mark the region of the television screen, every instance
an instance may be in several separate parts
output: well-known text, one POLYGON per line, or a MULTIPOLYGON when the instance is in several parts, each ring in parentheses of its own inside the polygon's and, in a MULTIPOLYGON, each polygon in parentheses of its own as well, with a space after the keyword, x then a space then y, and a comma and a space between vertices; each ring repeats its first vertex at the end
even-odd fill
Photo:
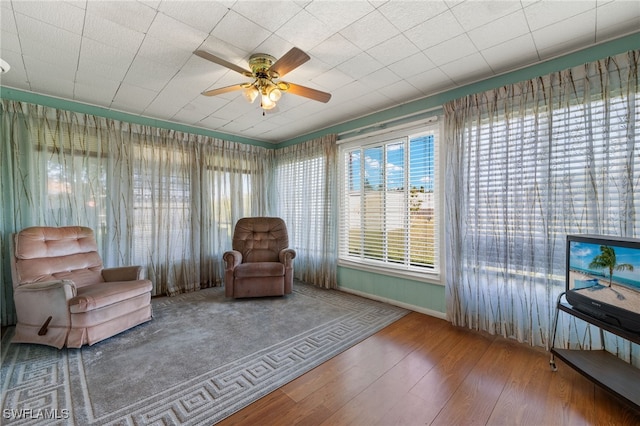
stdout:
POLYGON ((640 334, 640 240, 627 238, 584 235, 568 235, 567 240, 567 258, 566 299, 574 308, 620 328, 640 334))

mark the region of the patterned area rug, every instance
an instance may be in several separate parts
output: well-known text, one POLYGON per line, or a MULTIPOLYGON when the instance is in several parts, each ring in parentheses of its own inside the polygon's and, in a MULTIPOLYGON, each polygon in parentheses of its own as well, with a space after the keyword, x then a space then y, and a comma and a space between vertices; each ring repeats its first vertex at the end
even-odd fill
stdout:
POLYGON ((223 288, 214 288, 170 298, 153 299, 154 317, 152 321, 89 347, 59 350, 39 345, 9 344, 14 328, 9 329, 2 340, 1 382, 2 386, 2 425, 61 425, 211 425, 225 418, 359 342, 405 315, 407 310, 337 291, 320 289, 297 282, 293 294, 285 297, 235 300, 225 299, 223 288))

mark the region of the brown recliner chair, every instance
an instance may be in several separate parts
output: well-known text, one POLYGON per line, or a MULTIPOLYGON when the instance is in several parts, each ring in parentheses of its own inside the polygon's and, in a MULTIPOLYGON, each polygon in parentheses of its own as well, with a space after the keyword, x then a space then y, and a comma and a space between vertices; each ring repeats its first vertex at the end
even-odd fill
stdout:
POLYGON ((242 218, 236 223, 232 243, 233 250, 226 252, 223 257, 225 264, 225 296, 237 298, 269 296, 279 296, 292 293, 293 283, 293 260, 296 254, 293 249, 288 248, 288 235, 285 223, 282 219, 271 217, 242 218))
POLYGON ((12 342, 45 344, 59 348, 65 347, 78 348, 86 344, 91 345, 151 319, 152 315, 151 300, 152 282, 142 278, 142 267, 136 266, 104 269, 102 261, 97 251, 97 244, 92 229, 84 227, 73 226, 69 227, 29 227, 13 235, 11 265, 15 304, 17 316, 16 330, 12 342))

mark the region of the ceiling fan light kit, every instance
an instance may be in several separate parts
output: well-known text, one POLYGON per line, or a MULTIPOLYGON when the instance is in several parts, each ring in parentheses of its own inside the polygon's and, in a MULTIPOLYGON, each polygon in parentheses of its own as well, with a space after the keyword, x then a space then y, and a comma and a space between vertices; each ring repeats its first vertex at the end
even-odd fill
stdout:
POLYGON ((10 66, 6 61, 0 58, 0 73, 5 73, 9 71, 11 67, 10 66))
POLYGON ((282 76, 308 61, 310 57, 303 51, 294 47, 278 60, 273 56, 262 53, 252 54, 249 59, 249 65, 250 71, 202 50, 195 50, 195 54, 205 59, 223 66, 239 73, 246 77, 253 78, 253 81, 206 91, 201 94, 208 96, 213 96, 237 90, 243 90, 243 95, 248 102, 253 103, 260 96, 263 113, 276 107, 276 103, 281 99, 283 93, 288 91, 293 94, 325 103, 330 100, 331 94, 306 87, 283 81, 278 81, 282 76))

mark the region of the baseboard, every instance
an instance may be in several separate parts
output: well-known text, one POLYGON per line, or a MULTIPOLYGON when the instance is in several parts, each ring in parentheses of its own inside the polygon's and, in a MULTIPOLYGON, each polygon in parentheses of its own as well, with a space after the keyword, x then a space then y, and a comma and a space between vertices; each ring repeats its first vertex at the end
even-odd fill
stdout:
POLYGON ((426 308, 405 303, 396 300, 383 297, 340 286, 338 286, 337 290, 349 293, 366 298, 382 302, 410 310, 427 315, 435 317, 440 319, 447 320, 446 313, 444 313, 426 308))

